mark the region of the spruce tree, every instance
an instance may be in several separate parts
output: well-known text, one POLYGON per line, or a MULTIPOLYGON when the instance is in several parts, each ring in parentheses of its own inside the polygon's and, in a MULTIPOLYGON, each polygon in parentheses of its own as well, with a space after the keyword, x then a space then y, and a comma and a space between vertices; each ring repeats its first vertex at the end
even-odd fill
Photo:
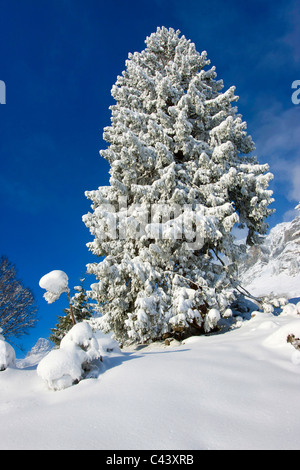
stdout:
POLYGON ((110 185, 85 194, 92 202, 92 211, 82 218, 95 239, 87 245, 92 252, 103 260, 88 265, 88 272, 94 274, 99 282, 93 285, 92 295, 101 308, 100 328, 106 332, 113 331, 117 340, 124 342, 146 342, 174 334, 186 335, 192 332, 208 332, 213 330, 222 316, 228 314, 228 307, 234 298, 234 287, 236 280, 236 265, 241 247, 234 243, 232 228, 237 225, 248 228, 247 244, 258 243, 259 235, 265 234, 267 229, 265 218, 270 214, 271 192, 267 187, 272 176, 268 171, 268 165, 261 165, 252 154, 254 146, 251 136, 247 135, 246 125, 234 104, 238 100, 234 86, 223 92, 223 80, 217 80, 215 67, 210 67, 206 52, 198 53, 194 44, 177 31, 162 27, 146 39, 146 48, 140 53, 129 54, 125 70, 112 88, 112 95, 117 103, 110 107, 112 114, 111 125, 105 128, 103 136, 109 147, 99 153, 110 163, 110 185))
MULTIPOLYGON (((78 323, 84 320, 88 320, 92 317, 93 311, 92 305, 89 302, 89 300, 83 285, 84 280, 81 280, 80 286, 75 286, 74 290, 78 291, 71 297, 71 303, 74 316, 76 323, 78 323)), ((55 345, 55 346, 59 346, 62 339, 66 334, 74 325, 70 313, 70 308, 64 308, 64 316, 58 316, 58 322, 53 329, 50 330, 52 333, 49 338, 55 345)))

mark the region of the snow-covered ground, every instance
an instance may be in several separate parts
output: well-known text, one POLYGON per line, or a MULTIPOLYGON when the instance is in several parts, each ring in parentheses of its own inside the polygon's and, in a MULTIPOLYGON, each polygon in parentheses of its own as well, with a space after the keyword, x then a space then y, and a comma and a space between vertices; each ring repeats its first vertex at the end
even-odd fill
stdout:
POLYGON ((236 328, 223 334, 190 338, 181 343, 171 342, 170 347, 158 342, 146 347, 110 350, 110 341, 103 346, 103 336, 100 340, 105 351, 101 373, 97 378, 83 380, 78 384, 61 391, 50 391, 37 373, 33 358, 16 362, 16 366, 0 372, 0 449, 103 449, 107 450, 142 449, 158 450, 177 449, 185 450, 206 449, 300 449, 300 352, 286 342, 287 335, 292 333, 300 337, 300 315, 290 311, 280 315, 258 313, 250 319, 237 322, 236 328))

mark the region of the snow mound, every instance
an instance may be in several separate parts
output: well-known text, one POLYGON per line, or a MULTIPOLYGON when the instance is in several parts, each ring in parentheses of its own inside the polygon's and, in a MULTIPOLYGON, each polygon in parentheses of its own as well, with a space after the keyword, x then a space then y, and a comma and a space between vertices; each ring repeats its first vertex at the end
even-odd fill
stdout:
POLYGON ((121 354, 121 350, 119 344, 116 340, 114 340, 111 333, 109 334, 104 333, 99 330, 94 333, 94 335, 98 343, 98 345, 101 355, 105 356, 107 353, 120 354, 121 354))
POLYGON ((91 327, 94 332, 94 335, 97 340, 100 351, 104 356, 108 353, 117 353, 117 354, 121 353, 120 347, 118 342, 114 338, 113 333, 104 333, 101 329, 101 317, 93 317, 86 321, 91 327))
POLYGON ((46 383, 51 390, 61 390, 77 383, 84 378, 97 376, 100 364, 101 356, 98 343, 89 324, 85 322, 75 324, 62 340, 59 349, 53 350, 42 359, 37 368, 37 373, 46 383))
POLYGON ((15 358, 16 360, 15 352, 12 346, 5 341, 4 340, 2 336, 0 336, 0 371, 2 371, 15 364, 15 358))
POLYGON ((300 317, 298 320, 290 321, 287 324, 280 327, 273 333, 264 340, 264 345, 270 348, 280 348, 284 347, 290 350, 291 346, 287 343, 287 339, 288 335, 293 334, 298 338, 300 337, 300 317))
POLYGON ((285 305, 282 309, 282 313, 280 314, 284 315, 299 316, 300 312, 300 302, 296 303, 298 304, 289 303, 285 305))

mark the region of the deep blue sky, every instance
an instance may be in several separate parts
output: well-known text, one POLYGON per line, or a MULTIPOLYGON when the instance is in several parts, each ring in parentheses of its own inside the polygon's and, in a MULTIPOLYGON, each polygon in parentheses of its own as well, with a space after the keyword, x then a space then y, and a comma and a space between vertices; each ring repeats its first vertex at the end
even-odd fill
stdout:
MULTIPOLYGON (((235 84, 240 99, 238 105, 256 145, 260 163, 268 162, 275 177, 272 187, 276 201, 273 205, 277 211, 269 220, 271 226, 292 218, 294 205, 300 200, 300 107, 291 103, 292 81, 300 79, 300 9, 297 0, 268 0, 245 2, 238 0, 155 0, 149 1, 119 0, 0 0, 0 79, 6 83, 7 103, 0 106, 0 198, 1 204, 0 255, 5 254, 17 266, 19 278, 34 292, 39 309, 40 324, 20 340, 28 351, 39 337, 46 337, 67 304, 66 296, 50 306, 46 303, 38 283, 41 276, 54 269, 63 269, 70 277, 70 287, 79 284, 79 279, 85 276, 86 264, 95 260, 85 245, 91 238, 81 219, 91 206, 83 192, 109 183, 108 164, 97 153, 106 146, 102 139, 103 128, 110 123, 111 87, 123 70, 129 52, 141 51, 145 47, 144 40, 159 26, 174 27, 195 43, 198 51, 206 50, 226 88, 235 84)), ((94 280, 87 277, 86 288, 94 280)), ((18 358, 23 355, 16 349, 18 358)))

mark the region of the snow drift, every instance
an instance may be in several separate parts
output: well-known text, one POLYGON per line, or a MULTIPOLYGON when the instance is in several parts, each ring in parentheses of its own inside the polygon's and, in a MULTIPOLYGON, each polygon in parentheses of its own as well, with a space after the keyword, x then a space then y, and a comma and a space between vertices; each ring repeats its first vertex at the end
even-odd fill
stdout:
POLYGON ((0 449, 18 449, 125 450, 134 449, 165 450, 224 449, 299 450, 300 420, 300 365, 295 359, 296 350, 286 340, 286 334, 299 334, 300 316, 294 309, 285 314, 254 312, 250 318, 241 316, 228 333, 188 338, 181 343, 174 341, 168 347, 163 343, 157 343, 144 347, 132 347, 120 350, 109 336, 101 334, 97 340, 103 351, 103 369, 98 378, 82 380, 76 385, 55 393, 49 390, 47 384, 37 375, 35 367, 23 365, 20 369, 18 359, 15 368, 10 368, 0 373, 0 449))

